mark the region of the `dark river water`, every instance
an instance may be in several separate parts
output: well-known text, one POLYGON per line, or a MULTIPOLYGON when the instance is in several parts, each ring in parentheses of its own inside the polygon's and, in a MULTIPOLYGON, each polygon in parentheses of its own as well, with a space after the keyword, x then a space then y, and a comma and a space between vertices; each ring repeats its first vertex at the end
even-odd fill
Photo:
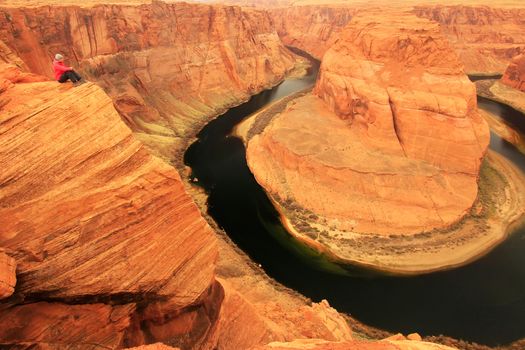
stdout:
MULTIPOLYGON (((449 271, 411 277, 366 276, 354 277, 329 272, 318 267, 326 263, 323 257, 296 244, 283 228, 271 203, 248 169, 245 158, 245 151, 242 141, 235 137, 229 136, 234 126, 247 116, 269 103, 314 84, 317 66, 308 77, 297 80, 287 80, 273 89, 261 93, 209 123, 198 135, 198 140, 189 147, 185 155, 185 163, 192 168, 192 175, 208 194, 208 212, 238 246, 242 249, 274 279, 316 301, 327 299, 331 305, 369 325, 394 332, 410 333, 416 331, 423 335, 443 335, 492 346, 504 345, 525 337, 525 229, 518 229, 503 243, 486 256, 466 266, 449 271)), ((493 134, 491 148, 502 154, 525 170, 525 157, 510 144, 493 134)), ((519 118, 525 120, 525 116, 494 102, 482 100, 479 107, 488 109, 520 127, 519 118)))

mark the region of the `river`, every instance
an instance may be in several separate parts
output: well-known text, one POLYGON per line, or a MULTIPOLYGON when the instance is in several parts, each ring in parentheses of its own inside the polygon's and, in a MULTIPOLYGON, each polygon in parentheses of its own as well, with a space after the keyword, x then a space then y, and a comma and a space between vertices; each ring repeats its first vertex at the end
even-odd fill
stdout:
MULTIPOLYGON (((466 266, 452 270, 413 277, 360 276, 356 277, 330 273, 316 267, 325 262, 322 257, 299 246, 283 228, 271 203, 248 169, 243 141, 230 135, 235 125, 249 115, 271 102, 312 85, 316 81, 317 66, 303 79, 289 79, 272 89, 254 96, 247 102, 230 110, 204 127, 185 154, 185 163, 192 168, 192 176, 208 193, 208 212, 240 248, 254 261, 260 264, 269 276, 315 301, 327 299, 331 305, 366 324, 389 331, 407 333, 418 332, 422 335, 444 335, 491 346, 504 345, 525 337, 525 228, 517 229, 506 241, 482 258, 466 266)), ((525 171, 525 157, 510 144, 492 133, 491 148, 505 156, 525 171)), ((514 122, 513 126, 519 127, 516 112, 490 100, 480 100, 480 106, 514 122)))

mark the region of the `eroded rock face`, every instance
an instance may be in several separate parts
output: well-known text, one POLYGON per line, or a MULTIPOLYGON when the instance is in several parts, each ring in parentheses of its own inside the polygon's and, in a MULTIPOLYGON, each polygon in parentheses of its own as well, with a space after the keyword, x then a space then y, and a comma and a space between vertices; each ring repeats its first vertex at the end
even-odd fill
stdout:
POLYGON ((498 8, 496 3, 495 7, 483 6, 448 6, 444 5, 430 6, 415 6, 413 11, 416 15, 436 21, 441 24, 442 30, 456 51, 468 74, 503 74, 511 58, 525 50, 525 8, 498 8))
MULTIPOLYGON (((2 168, 0 198, 0 245, 18 260, 19 281, 16 294, 0 305, 0 344, 5 346, 58 348, 69 347, 89 348, 94 344, 109 348, 119 348, 161 342, 187 349, 243 349, 273 341, 285 341, 295 337, 316 336, 331 340, 349 340, 351 333, 343 317, 325 303, 311 306, 298 302, 301 307, 292 314, 275 299, 255 306, 223 280, 224 287, 213 278, 218 246, 211 230, 186 192, 175 169, 150 154, 121 120, 107 95, 96 85, 89 83, 76 87, 49 81, 42 77, 24 72, 22 62, 11 52, 0 50, 4 62, 0 64, 0 81, 9 82, 0 94, 0 164, 2 168), (26 78, 41 80, 29 83, 26 78)), ((0 292, 7 297, 14 285, 14 262, 0 253, 0 292)))
POLYGON ((438 25, 417 17, 400 13, 395 16, 367 15, 355 17, 337 42, 324 56, 314 94, 300 98, 270 124, 262 135, 253 138, 247 149, 249 164, 257 179, 269 192, 282 202, 292 201, 308 211, 325 219, 324 225, 346 232, 390 234, 411 234, 449 226, 468 213, 477 195, 477 179, 480 165, 488 145, 489 133, 486 123, 477 113, 475 88, 463 72, 461 63, 439 31, 438 25))
MULTIPOLYGON (((179 175, 173 168, 151 154, 135 139, 114 108, 111 100, 102 89, 91 83, 75 88, 49 81, 29 83, 19 79, 25 72, 1 69, 6 65, 19 70, 14 59, 0 67, 1 79, 11 82, 0 95, 0 163, 3 170, 0 176, 0 245, 17 261, 18 277, 17 291, 11 300, 9 308, 0 307, 1 330, 0 343, 12 345, 22 343, 86 344, 97 338, 99 343, 112 348, 126 345, 138 345, 145 341, 140 329, 148 329, 146 311, 153 307, 163 316, 155 321, 157 329, 168 320, 199 328, 194 338, 182 335, 187 341, 204 342, 221 305, 221 296, 214 291, 214 265, 217 255, 217 246, 213 232, 185 191, 179 175), (101 328, 100 332, 61 332, 58 336, 54 330, 70 327, 76 322, 87 330, 101 328), (125 336, 133 328, 139 329, 132 338, 125 336), (47 304, 37 303, 43 299, 51 303, 47 304), (193 322, 184 321, 189 316, 193 322)), ((181 334, 172 333, 172 341, 181 334)))
POLYGON ((213 263, 216 253, 213 234, 184 190, 179 176, 175 170, 149 154, 120 120, 108 96, 94 84, 86 84, 75 89, 52 82, 17 84, 2 95, 10 101, 2 107, 2 128, 0 161, 3 169, 0 179, 2 204, 0 223, 2 230, 0 245, 11 250, 19 265, 19 294, 45 293, 49 297, 74 298, 92 295, 151 294, 166 296, 181 295, 181 305, 190 304, 208 287, 213 275, 213 263))
POLYGON ((7 298, 13 294, 16 283, 16 264, 15 260, 4 253, 5 252, 0 251, 0 299, 7 298))
POLYGON ((510 86, 523 92, 525 92, 525 54, 521 54, 523 55, 516 56, 511 62, 507 68, 501 80, 503 84, 510 86))
POLYGON ((352 16, 358 11, 354 8, 343 6, 317 5, 319 6, 292 6, 269 10, 275 23, 276 28, 279 35, 284 44, 290 46, 298 48, 321 60, 324 54, 336 40, 343 29, 350 21, 352 16))
POLYGON ((26 9, 7 8, 0 10, 0 38, 20 56, 32 72, 51 76, 51 59, 57 51, 63 53, 71 64, 81 66, 83 72, 90 80, 95 81, 111 96, 117 109, 129 125, 147 145, 166 158, 172 158, 174 152, 180 151, 181 140, 199 129, 205 121, 231 105, 237 104, 251 95, 280 81, 294 65, 295 57, 282 45, 267 13, 230 6, 154 2, 138 6, 116 6, 102 5, 89 8, 67 7, 46 7, 26 9))

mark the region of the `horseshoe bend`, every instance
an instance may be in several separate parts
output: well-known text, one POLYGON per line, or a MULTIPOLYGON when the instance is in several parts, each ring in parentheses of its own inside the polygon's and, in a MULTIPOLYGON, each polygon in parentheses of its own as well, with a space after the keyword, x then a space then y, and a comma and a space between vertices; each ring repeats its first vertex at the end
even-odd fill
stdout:
MULTIPOLYGON (((463 72, 461 63, 435 23, 410 15, 399 14, 387 16, 368 12, 354 17, 334 45, 324 54, 319 75, 313 92, 290 102, 260 134, 249 140, 247 152, 248 164, 258 181, 280 205, 293 232, 307 243, 321 247, 339 260, 353 262, 398 273, 414 273, 455 266, 480 254, 505 235, 508 223, 521 212, 519 190, 503 191, 505 203, 515 202, 502 217, 485 216, 485 197, 500 196, 493 193, 479 194, 478 186, 495 188, 495 184, 485 176, 488 168, 495 165, 494 154, 485 158, 489 141, 489 129, 477 110, 475 87, 463 72)), ((502 173, 512 174, 501 168, 502 173)))
MULTIPOLYGON (((373 294, 361 308, 339 306, 362 295, 324 293, 325 281, 357 290, 379 282, 411 283, 405 274, 431 279, 441 270, 455 271, 485 261, 487 271, 502 263, 515 277, 499 284, 501 291, 490 301, 521 312, 525 298, 520 260, 523 247, 522 217, 525 210, 524 159, 520 105, 523 92, 524 4, 510 1, 501 4, 398 1, 388 5, 347 2, 233 1, 226 3, 124 0, 108 1, 8 0, 0 3, 0 343, 0 347, 12 349, 128 348, 175 349, 340 349, 387 350, 520 349, 525 338, 519 317, 488 305, 485 317, 519 324, 507 332, 505 322, 477 332, 450 319, 451 328, 435 326, 429 311, 423 311, 428 318, 411 317, 413 310, 428 310, 385 288, 383 297, 408 309, 406 325, 382 322, 406 316, 395 307, 378 310, 373 294), (305 285, 315 285, 320 292, 309 293, 305 285), (351 276, 355 265, 365 276, 351 276), (474 83, 467 76, 474 73, 482 79, 474 83), (497 102, 480 102, 478 95, 497 102)), ((407 295, 421 291, 406 284, 407 295)))

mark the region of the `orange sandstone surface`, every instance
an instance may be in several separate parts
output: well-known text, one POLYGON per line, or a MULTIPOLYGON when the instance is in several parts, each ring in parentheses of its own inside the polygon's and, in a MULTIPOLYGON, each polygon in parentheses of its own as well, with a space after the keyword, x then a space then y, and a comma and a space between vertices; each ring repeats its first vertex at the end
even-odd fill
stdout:
MULTIPOLYGON (((273 283, 251 267, 223 241, 217 238, 186 191, 177 171, 152 154, 136 139, 115 108, 110 97, 97 85, 88 83, 78 87, 49 81, 45 77, 28 72, 28 66, 12 51, 0 41, 0 164, 3 170, 0 176, 0 291, 3 300, 0 304, 0 347, 63 349, 73 347, 83 349, 99 347, 114 349, 162 342, 181 349, 247 349, 274 341, 286 342, 298 338, 317 338, 338 342, 352 340, 352 333, 345 319, 326 303, 312 304, 289 292, 276 289, 273 283), (221 246, 220 274, 227 279, 216 279, 218 245, 221 246)), ((157 343, 153 348, 168 348, 157 343)))
POLYGON ((59 6, 28 8, 0 7, 0 38, 22 59, 32 72, 52 77, 51 61, 56 51, 66 55, 67 64, 77 66, 89 80, 96 82, 110 95, 117 109, 138 138, 157 154, 169 159, 183 150, 185 139, 200 129, 205 122, 231 106, 239 103, 253 94, 278 83, 294 66, 297 58, 283 46, 266 12, 228 6, 178 3, 155 2, 136 6, 128 5, 98 5, 85 8, 77 6, 59 6))
MULTIPOLYGON (((355 263, 391 272, 412 274, 455 266, 479 256, 503 239, 508 225, 521 216, 523 200, 519 194, 508 201, 512 214, 505 218, 494 218, 490 224, 467 220, 472 214, 479 215, 483 211, 478 192, 479 171, 489 143, 489 128, 478 112, 475 87, 467 78, 455 53, 441 33, 438 24, 402 12, 394 16, 374 15, 369 14, 355 16, 340 38, 324 56, 316 86, 312 94, 307 94, 288 103, 261 132, 248 140, 247 153, 248 163, 258 182, 264 187, 281 209, 284 222, 297 239, 340 261, 355 263)), ((489 187, 500 188, 501 193, 517 193, 521 191, 503 182, 489 187)), ((516 176, 518 187, 522 187, 522 179, 515 169, 507 172, 516 176)), ((491 162, 503 164, 496 155, 490 155, 491 162)))
POLYGON ((0 299, 7 298, 13 294, 16 283, 16 264, 15 260, 11 257, 0 251, 0 299))
POLYGON ((274 22, 278 33, 282 41, 285 45, 294 47, 306 52, 320 60, 324 54, 332 45, 339 36, 344 27, 348 24, 352 17, 357 11, 355 7, 322 5, 318 6, 313 5, 311 6, 295 6, 273 9, 269 10, 274 22))
MULTIPOLYGON (((313 1, 294 1, 292 6, 287 6, 283 3, 269 10, 275 22, 280 37, 286 45, 295 46, 319 59, 339 36, 343 28, 355 14, 377 11, 378 6, 384 13, 400 9, 410 11, 418 16, 438 22, 442 31, 458 55, 468 74, 494 75, 503 73, 512 57, 525 51, 525 7, 521 1, 494 2, 484 1, 391 1, 379 4, 361 1, 313 1)), ((263 6, 268 2, 259 2, 258 5, 263 6)))
POLYGON ((506 85, 521 91, 525 93, 525 52, 524 54, 516 56, 510 63, 505 72, 501 80, 502 83, 506 85))
POLYGON ((341 38, 324 56, 314 94, 304 97, 270 125, 261 137, 254 138, 248 150, 250 165, 258 180, 272 193, 278 193, 283 200, 291 198, 301 206, 330 219, 340 228, 360 232, 391 233, 414 233, 447 226, 457 221, 467 213, 476 198, 479 167, 488 145, 489 135, 487 126, 477 113, 475 87, 464 74, 460 63, 435 24, 409 15, 384 18, 367 15, 353 20, 341 38), (301 169, 301 176, 295 175, 301 169))
POLYGON ((419 16, 436 21, 441 24, 441 29, 451 43, 465 67, 465 71, 469 74, 502 74, 507 67, 509 61, 518 54, 525 51, 525 6, 521 3, 517 3, 512 7, 499 8, 497 2, 483 6, 468 4, 466 6, 458 5, 415 6, 413 12, 419 16))

